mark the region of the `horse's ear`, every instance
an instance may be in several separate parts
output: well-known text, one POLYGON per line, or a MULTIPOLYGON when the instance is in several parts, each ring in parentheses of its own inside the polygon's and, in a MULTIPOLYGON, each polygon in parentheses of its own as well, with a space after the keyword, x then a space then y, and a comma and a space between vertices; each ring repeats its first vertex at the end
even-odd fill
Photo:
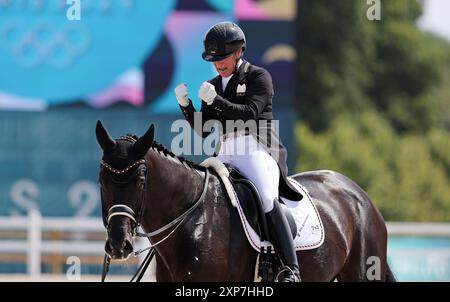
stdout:
POLYGON ((143 158, 153 143, 154 137, 154 126, 152 123, 151 125, 145 134, 136 141, 134 145, 134 151, 137 157, 141 158, 142 156, 143 158))
POLYGON ((109 150, 110 149, 114 147, 116 143, 111 137, 98 119, 96 127, 96 137, 99 144, 103 151, 109 150))

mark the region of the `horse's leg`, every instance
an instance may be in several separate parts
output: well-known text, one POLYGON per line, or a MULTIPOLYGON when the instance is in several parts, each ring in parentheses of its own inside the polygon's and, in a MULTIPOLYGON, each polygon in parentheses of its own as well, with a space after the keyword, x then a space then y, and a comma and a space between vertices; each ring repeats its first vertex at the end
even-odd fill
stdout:
POLYGON ((397 282, 397 281, 389 265, 390 264, 387 264, 387 268, 385 277, 385 281, 388 282, 397 282))
POLYGON ((327 221, 326 215, 322 215, 322 219, 326 232, 326 238, 323 244, 319 248, 297 252, 297 256, 299 261, 300 273, 303 282, 332 282, 342 269, 345 263, 347 255, 347 249, 344 244, 344 240, 331 240, 331 238, 340 238, 341 236, 331 222, 327 221))
POLYGON ((340 281, 363 281, 367 279, 369 265, 375 260, 375 265, 379 263, 379 279, 384 281, 386 272, 386 229, 383 219, 370 200, 366 193, 355 183, 346 177, 338 173, 329 171, 321 171, 297 175, 296 179, 307 188, 321 216, 325 231, 325 240, 322 246, 314 250, 299 253, 300 266, 304 281, 332 281, 336 278, 340 281), (379 258, 370 258, 372 255, 379 258))
POLYGON ((249 282, 254 281, 257 255, 256 251, 251 246, 245 234, 242 224, 235 208, 230 207, 230 222, 229 226, 230 230, 230 238, 228 252, 228 261, 231 265, 228 266, 228 281, 242 281, 249 282))
POLYGON ((377 249, 376 247, 370 247, 370 243, 363 247, 361 238, 357 238, 358 242, 353 245, 344 267, 337 277, 338 280, 343 282, 348 281, 386 281, 386 274, 387 270, 386 257, 381 249, 377 249))
POLYGON ((359 205, 365 208, 365 211, 356 211, 365 214, 360 216, 358 220, 358 224, 355 229, 351 249, 346 262, 341 272, 337 277, 339 281, 386 281, 388 269, 387 260, 387 230, 383 219, 380 213, 375 208, 367 196, 364 200, 357 201, 359 205))
POLYGON ((324 181, 320 178, 302 178, 298 177, 298 181, 308 188, 309 193, 312 198, 319 213, 324 227, 325 237, 324 243, 320 247, 315 249, 297 252, 302 281, 309 282, 328 282, 333 281, 342 270, 346 262, 347 257, 351 248, 351 243, 348 237, 352 237, 353 227, 344 222, 354 221, 349 210, 345 208, 345 204, 330 196, 330 189, 327 189, 324 181))

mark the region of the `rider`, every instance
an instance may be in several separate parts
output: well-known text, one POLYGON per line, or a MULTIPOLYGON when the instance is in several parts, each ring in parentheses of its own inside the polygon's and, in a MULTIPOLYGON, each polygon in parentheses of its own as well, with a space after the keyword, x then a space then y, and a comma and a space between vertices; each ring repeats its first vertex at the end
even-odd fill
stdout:
MULTIPOLYGON (((218 120, 225 131, 230 130, 225 127, 225 122, 240 120, 244 122, 255 120, 258 129, 243 130, 234 128, 220 137, 220 147, 218 159, 225 163, 231 164, 255 184, 260 194, 263 208, 269 224, 271 241, 279 254, 284 266, 281 271, 280 281, 293 282, 300 281, 299 268, 291 232, 286 218, 283 213, 279 203, 279 188, 283 187, 284 191, 288 192, 290 199, 299 200, 303 197, 287 180, 287 153, 272 125, 272 108, 273 86, 271 76, 265 69, 250 64, 242 58, 246 45, 246 39, 244 33, 239 26, 231 22, 221 22, 210 28, 205 37, 202 58, 207 61, 212 62, 219 75, 207 82, 203 82, 197 94, 202 101, 202 120, 201 127, 207 120, 218 120)), ((194 127, 194 115, 196 111, 191 101, 188 97, 188 87, 183 83, 175 87, 175 94, 184 116, 197 133, 205 137, 211 133, 194 127)))

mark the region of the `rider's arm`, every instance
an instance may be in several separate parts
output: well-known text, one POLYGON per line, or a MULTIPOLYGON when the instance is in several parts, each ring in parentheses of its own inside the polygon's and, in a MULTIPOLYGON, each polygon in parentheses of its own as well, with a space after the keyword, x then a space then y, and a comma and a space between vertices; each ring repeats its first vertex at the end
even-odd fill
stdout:
POLYGON ((199 114, 193 105, 192 101, 189 98, 189 105, 185 107, 179 105, 185 118, 189 123, 196 133, 204 138, 208 136, 212 132, 208 131, 203 131, 203 127, 205 123, 209 120, 214 119, 211 109, 206 103, 202 101, 201 110, 199 114), (201 119, 201 123, 197 122, 195 125, 195 119, 201 119))
POLYGON ((220 112, 225 119, 229 119, 236 120, 240 119, 244 121, 251 120, 256 120, 262 112, 264 108, 272 103, 273 91, 272 79, 269 73, 263 69, 258 70, 253 79, 249 78, 246 85, 245 100, 245 104, 236 104, 218 95, 216 97, 210 106, 215 110, 220 112))

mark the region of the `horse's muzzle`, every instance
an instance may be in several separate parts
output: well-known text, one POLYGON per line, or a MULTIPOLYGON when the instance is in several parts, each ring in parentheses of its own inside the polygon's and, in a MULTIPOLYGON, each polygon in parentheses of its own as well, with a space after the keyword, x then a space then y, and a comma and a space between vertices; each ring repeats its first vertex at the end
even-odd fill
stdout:
POLYGON ((133 250, 133 246, 131 240, 126 238, 122 241, 121 242, 117 241, 112 241, 109 237, 105 244, 105 251, 112 259, 117 260, 126 260, 132 254, 133 250))

